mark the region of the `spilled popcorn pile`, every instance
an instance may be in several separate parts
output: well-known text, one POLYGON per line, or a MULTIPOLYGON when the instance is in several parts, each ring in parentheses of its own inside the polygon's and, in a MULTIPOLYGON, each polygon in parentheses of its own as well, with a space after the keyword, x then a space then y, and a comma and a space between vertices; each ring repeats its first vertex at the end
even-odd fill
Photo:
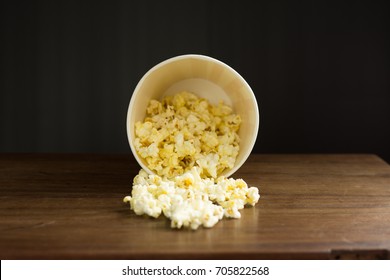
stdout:
POLYGON ((131 196, 126 196, 123 202, 129 202, 132 210, 138 215, 145 214, 156 218, 162 214, 170 219, 172 228, 188 227, 195 230, 200 226, 212 227, 224 217, 235 218, 241 218, 239 210, 244 208, 247 204, 253 206, 258 202, 260 196, 257 188, 248 186, 242 179, 229 179, 219 175, 225 170, 233 167, 239 150, 239 137, 237 133, 241 122, 241 117, 233 113, 230 107, 220 103, 216 106, 211 105, 208 101, 188 92, 181 92, 173 96, 166 97, 161 101, 151 100, 147 110, 147 115, 144 121, 135 123, 135 147, 139 156, 145 160, 148 166, 156 175, 151 175, 142 169, 134 179, 132 192, 131 196))
POLYGON ((253 187, 248 188, 247 184, 241 179, 234 180, 221 177, 216 180, 210 178, 202 179, 199 173, 198 167, 194 167, 182 175, 177 176, 172 180, 164 179, 157 175, 149 175, 142 169, 134 179, 132 195, 124 198, 124 202, 130 202, 131 209, 138 215, 146 214, 156 218, 162 213, 171 220, 171 228, 189 227, 196 230, 201 224, 205 227, 211 227, 224 217, 237 218, 241 217, 239 210, 243 208, 247 204, 254 206, 258 201, 260 197, 257 188, 253 187))

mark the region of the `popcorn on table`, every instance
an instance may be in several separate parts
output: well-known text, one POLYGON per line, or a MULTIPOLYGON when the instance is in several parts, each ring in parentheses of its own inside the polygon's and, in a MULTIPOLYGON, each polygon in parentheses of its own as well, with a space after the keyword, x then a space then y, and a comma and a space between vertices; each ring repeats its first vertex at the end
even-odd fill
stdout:
POLYGON ((124 202, 129 202, 132 210, 138 215, 147 215, 156 218, 162 214, 171 220, 171 227, 175 228, 188 227, 195 230, 200 226, 208 227, 212 227, 225 216, 231 218, 241 218, 239 210, 243 209, 246 205, 254 206, 258 201, 260 197, 257 187, 248 187, 246 183, 241 179, 236 179, 221 177, 217 179, 209 178, 201 178, 198 166, 193 168, 181 175, 177 176, 173 179, 169 179, 163 178, 157 175, 149 175, 145 170, 141 169, 138 175, 134 178, 132 195, 124 197, 124 202))
POLYGON ((139 156, 145 160, 147 165, 156 175, 151 175, 142 169, 134 179, 131 196, 126 196, 123 202, 129 202, 132 210, 138 215, 146 215, 156 218, 162 214, 171 220, 171 228, 187 227, 196 230, 199 226, 212 227, 224 217, 235 218, 241 218, 240 210, 247 205, 255 206, 260 197, 258 188, 249 186, 241 179, 226 178, 219 175, 225 170, 233 167, 239 151, 239 140, 238 132, 241 122, 240 116, 233 113, 232 108, 221 103, 215 106, 191 93, 184 91, 172 96, 167 96, 161 101, 151 100, 146 112, 146 117, 144 121, 135 123, 135 147, 139 156))

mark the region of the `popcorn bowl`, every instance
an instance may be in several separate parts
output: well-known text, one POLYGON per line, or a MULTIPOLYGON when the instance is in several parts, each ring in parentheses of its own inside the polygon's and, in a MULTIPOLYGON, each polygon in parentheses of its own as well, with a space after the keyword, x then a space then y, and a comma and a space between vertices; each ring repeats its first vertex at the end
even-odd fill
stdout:
POLYGON ((242 120, 240 128, 238 132, 240 138, 239 153, 233 168, 223 171, 220 175, 228 177, 235 173, 244 163, 249 156, 254 146, 257 137, 259 126, 259 114, 257 102, 254 93, 248 84, 239 73, 226 64, 209 56, 192 54, 173 57, 161 62, 149 70, 141 79, 138 83, 131 97, 128 109, 126 122, 128 139, 131 150, 136 160, 143 169, 150 174, 155 174, 148 167, 146 163, 138 154, 134 145, 135 135, 135 123, 139 121, 143 121, 146 115, 146 109, 151 99, 155 99, 160 100, 166 96, 175 94, 181 91, 188 91, 208 100, 212 104, 218 104, 221 100, 227 105, 233 108, 233 111, 240 116, 242 120))

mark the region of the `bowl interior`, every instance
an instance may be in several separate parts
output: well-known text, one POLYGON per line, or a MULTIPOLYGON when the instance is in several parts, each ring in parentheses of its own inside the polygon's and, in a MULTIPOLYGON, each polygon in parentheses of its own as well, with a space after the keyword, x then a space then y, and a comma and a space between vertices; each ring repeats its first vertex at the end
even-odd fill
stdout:
POLYGON ((252 150, 257 137, 259 122, 259 115, 256 99, 250 87, 246 82, 237 72, 227 65, 213 58, 201 55, 184 55, 165 60, 151 69, 142 77, 132 95, 128 109, 127 120, 127 133, 130 146, 135 157, 141 166, 149 173, 153 173, 146 165, 142 158, 138 157, 137 153, 133 144, 133 139, 135 139, 134 124, 138 121, 143 121, 145 117, 145 112, 150 100, 153 99, 161 100, 162 97, 175 94, 183 90, 192 92, 197 95, 206 99, 213 104, 216 104, 222 100, 226 104, 232 107, 235 113, 239 114, 243 120, 239 130, 240 142, 240 151, 233 169, 224 171, 221 175, 228 176, 232 175, 245 161, 252 150))

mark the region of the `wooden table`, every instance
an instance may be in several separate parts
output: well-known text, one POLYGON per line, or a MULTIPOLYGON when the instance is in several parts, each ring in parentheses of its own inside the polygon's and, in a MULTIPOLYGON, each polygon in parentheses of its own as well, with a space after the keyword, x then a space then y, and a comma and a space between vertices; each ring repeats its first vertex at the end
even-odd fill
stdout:
POLYGON ((260 187, 261 198, 256 207, 242 209, 242 219, 223 219, 213 229, 185 230, 174 230, 169 227, 169 221, 163 217, 156 219, 135 215, 122 200, 124 196, 130 194, 132 180, 139 170, 139 166, 131 155, 66 154, 0 154, 0 259, 326 259, 351 258, 388 259, 390 248, 390 166, 375 155, 332 154, 320 155, 252 155, 245 164, 233 177, 242 178, 251 185, 260 187))

